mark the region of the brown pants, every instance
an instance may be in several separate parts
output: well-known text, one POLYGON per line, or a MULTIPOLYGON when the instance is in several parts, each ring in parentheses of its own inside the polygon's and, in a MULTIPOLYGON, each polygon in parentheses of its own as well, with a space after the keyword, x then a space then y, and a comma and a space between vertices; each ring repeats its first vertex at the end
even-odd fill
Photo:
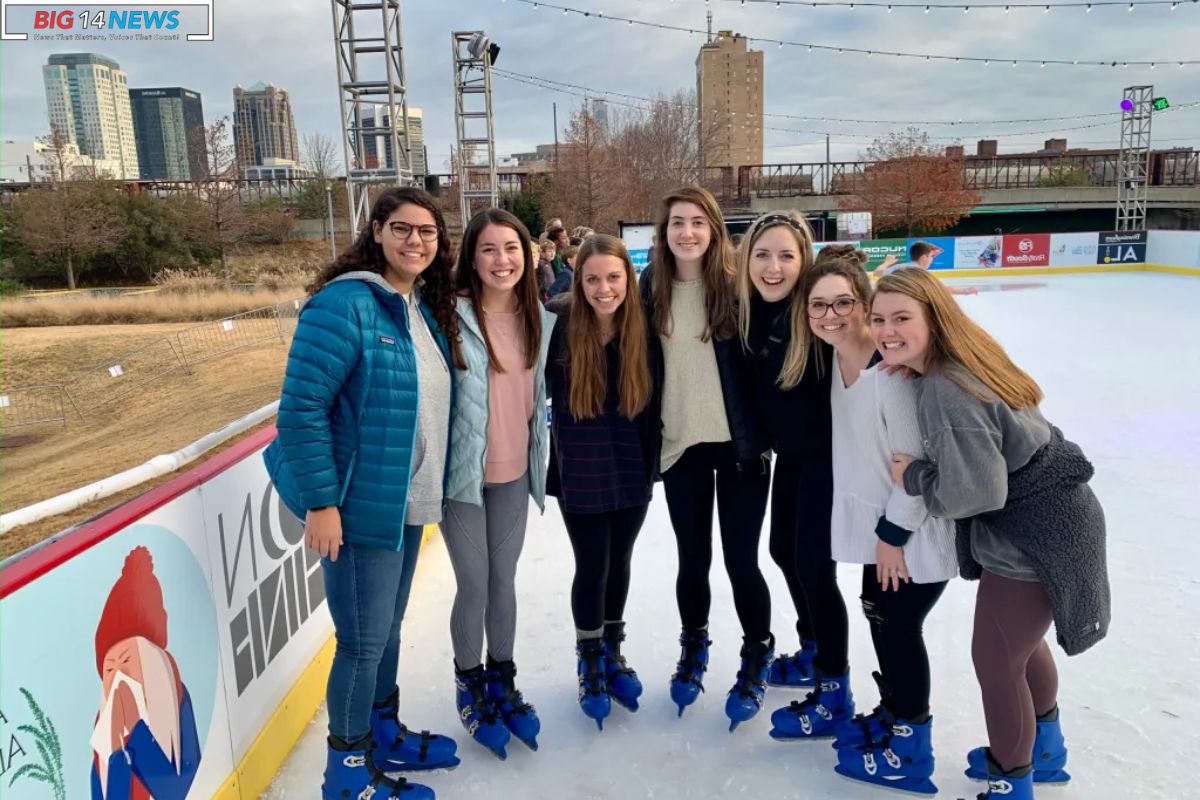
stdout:
POLYGON ((1031 764, 1036 728, 1036 718, 1053 710, 1057 702, 1058 676, 1055 664, 1045 637, 1052 621, 1052 607, 1041 583, 1008 579, 984 570, 977 595, 972 646, 972 656, 982 696, 990 749, 993 757, 1005 771, 1031 764))

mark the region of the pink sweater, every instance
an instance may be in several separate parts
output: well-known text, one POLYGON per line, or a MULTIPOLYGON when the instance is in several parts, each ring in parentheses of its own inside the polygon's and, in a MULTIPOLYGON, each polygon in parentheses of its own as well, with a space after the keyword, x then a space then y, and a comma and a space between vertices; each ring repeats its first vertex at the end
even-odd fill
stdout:
POLYGON ((485 471, 485 483, 507 483, 518 479, 527 471, 531 420, 534 406, 534 390, 533 371, 525 366, 523 323, 518 313, 504 313, 486 312, 485 322, 493 350, 504 372, 489 368, 488 409, 488 432, 485 471))

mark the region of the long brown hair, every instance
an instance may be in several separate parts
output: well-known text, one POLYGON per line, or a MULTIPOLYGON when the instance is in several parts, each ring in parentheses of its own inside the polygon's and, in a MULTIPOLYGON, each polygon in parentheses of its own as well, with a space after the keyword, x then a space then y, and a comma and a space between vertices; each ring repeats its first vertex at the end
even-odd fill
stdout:
POLYGON ((712 194, 701 187, 683 187, 665 196, 661 203, 659 217, 656 224, 656 246, 654 250, 653 294, 654 306, 652 323, 655 332, 661 336, 670 336, 672 329, 671 302, 672 284, 676 269, 675 258, 668 245, 667 232, 671 209, 674 204, 684 202, 695 204, 703 211, 710 229, 710 242, 703 258, 702 275, 707 323, 701 340, 707 341, 711 338, 726 339, 736 334, 736 316, 730 279, 733 273, 733 265, 730 257, 729 240, 720 208, 712 194))
POLYGON ((614 315, 615 334, 620 349, 619 412, 628 419, 632 419, 644 409, 649 401, 651 385, 644 313, 639 296, 636 273, 624 243, 618 238, 603 234, 595 234, 586 239, 580 250, 572 284, 572 310, 569 320, 567 336, 569 355, 569 403, 572 416, 577 419, 593 418, 601 414, 607 390, 607 359, 597 316, 584 295, 584 270, 589 257, 600 255, 615 256, 623 262, 626 280, 626 296, 614 315))
POLYGON ((416 282, 421 298, 429 306, 442 333, 447 337, 455 364, 462 360, 459 352, 460 338, 452 275, 453 263, 451 243, 442 212, 431 195, 418 187, 389 188, 381 193, 372 206, 368 221, 352 243, 332 262, 326 266, 306 288, 309 295, 315 294, 340 275, 356 271, 368 271, 383 275, 387 264, 382 246, 374 239, 374 225, 384 226, 392 214, 403 205, 410 204, 430 211, 438 231, 437 251, 431 264, 421 273, 416 282))
MULTIPOLYGON (((790 301, 790 338, 777 384, 784 389, 791 389, 798 384, 805 369, 809 353, 812 348, 805 311, 805 295, 802 290, 804 279, 813 262, 813 234, 805 218, 796 211, 774 211, 759 217, 750 227, 743 239, 738 252, 736 279, 739 330, 744 343, 748 342, 751 317, 751 294, 754 289, 749 274, 749 261, 755 243, 762 234, 773 227, 783 226, 795 237, 801 264, 800 277, 792 291, 790 301)), ((818 360, 818 369, 824 367, 818 360)))
MULTIPOLYGON (((895 293, 907 296, 921 304, 931 331, 929 366, 934 367, 957 366, 974 377, 1012 409, 1036 407, 1044 397, 1041 388, 1033 378, 1015 365, 999 343, 961 309, 945 285, 924 269, 903 269, 882 277, 876 285, 875 296, 885 293, 895 293)), ((945 369, 946 376, 975 398, 986 402, 992 399, 954 369, 945 369)))
MULTIPOLYGON (((501 208, 488 208, 475 214, 467 225, 459 251, 456 269, 457 284, 460 295, 471 300, 487 350, 490 367, 498 372, 504 371, 498 361, 491 343, 482 302, 482 282, 474 265, 475 253, 480 235, 488 225, 498 225, 510 228, 517 233, 522 248, 524 265, 523 272, 515 291, 523 324, 525 365, 529 370, 536 366, 540 351, 542 332, 541 311, 531 238, 526 226, 513 214, 501 208)), ((460 352, 455 351, 455 364, 458 369, 467 369, 460 352)))

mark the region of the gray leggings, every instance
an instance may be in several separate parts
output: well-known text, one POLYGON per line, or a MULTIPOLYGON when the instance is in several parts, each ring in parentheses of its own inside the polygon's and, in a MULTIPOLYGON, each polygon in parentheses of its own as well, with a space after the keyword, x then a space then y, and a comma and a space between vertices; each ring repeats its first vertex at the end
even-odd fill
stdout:
POLYGON ((485 627, 489 654, 497 661, 511 661, 516 627, 516 600, 515 579, 517 563, 523 547, 529 504, 529 478, 527 473, 515 481, 502 484, 484 484, 482 506, 449 500, 442 525, 443 535, 456 577, 457 591, 452 609, 450 627, 455 660, 458 670, 468 670, 482 664, 485 627))

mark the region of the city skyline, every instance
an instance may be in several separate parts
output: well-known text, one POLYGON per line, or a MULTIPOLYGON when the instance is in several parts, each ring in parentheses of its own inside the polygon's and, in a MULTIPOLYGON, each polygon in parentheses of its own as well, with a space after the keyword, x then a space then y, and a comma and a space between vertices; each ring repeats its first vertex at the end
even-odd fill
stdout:
MULTIPOLYGON (((1164 8, 1070 10, 923 14, 918 10, 845 10, 714 2, 715 26, 753 36, 767 35, 864 47, 969 56, 995 54, 1008 58, 1066 57, 1128 59, 1163 58, 1157 69, 1127 68, 952 65, 750 44, 764 53, 765 162, 824 161, 827 132, 834 160, 856 158, 872 139, 904 126, 822 121, 820 117, 893 120, 1018 119, 1117 112, 1123 86, 1150 82, 1174 104, 1200 100, 1195 67, 1177 68, 1168 60, 1191 56, 1200 10, 1185 3, 1174 13, 1164 8)), ((463 0, 452 9, 426 0, 403 3, 408 102, 425 110, 423 123, 431 173, 444 171, 453 139, 453 100, 446 40, 451 29, 482 28, 502 47, 497 69, 642 97, 695 87, 695 59, 703 40, 705 4, 700 0, 650 4, 627 0, 579 1, 576 5, 666 24, 695 23, 698 35, 627 26, 514 2, 463 0)), ((233 114, 230 87, 253 76, 290 89, 298 136, 317 132, 330 137, 341 151, 336 82, 328 9, 300 5, 281 20, 250 3, 221 8, 213 44, 97 43, 90 48, 118 60, 134 85, 188 85, 206 96, 208 121, 233 114), (264 39, 257 32, 270 23, 277 35, 264 39)), ((578 88, 554 92, 497 75, 494 84, 498 155, 527 151, 554 138, 552 103, 557 103, 559 133, 582 100, 578 88)), ((1000 152, 1037 151, 1045 139, 1066 137, 1072 147, 1117 147, 1118 117, 1020 125, 923 125, 938 145, 998 137, 1000 152)), ((11 43, 3 52, 4 139, 32 139, 49 129, 44 94, 31 91, 28 80, 57 48, 47 43, 11 43)), ((1155 115, 1154 147, 1200 144, 1199 109, 1155 115)), ((607 99, 617 119, 624 110, 621 96, 592 94, 607 99)))

